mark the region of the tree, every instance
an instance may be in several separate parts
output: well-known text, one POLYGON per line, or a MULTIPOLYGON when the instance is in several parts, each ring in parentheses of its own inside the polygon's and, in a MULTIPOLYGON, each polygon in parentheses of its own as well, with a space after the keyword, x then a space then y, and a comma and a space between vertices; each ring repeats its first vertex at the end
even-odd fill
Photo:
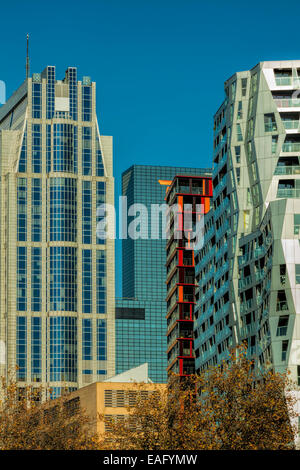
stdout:
POLYGON ((229 363, 223 362, 221 366, 211 368, 204 373, 191 377, 188 382, 182 382, 175 376, 170 379, 168 387, 164 392, 160 388, 146 400, 140 397, 134 407, 128 407, 128 418, 120 422, 110 422, 111 432, 107 434, 107 448, 114 449, 175 450, 200 450, 204 449, 227 450, 293 449, 296 435, 296 427, 290 422, 296 417, 295 408, 295 400, 291 391, 295 388, 287 376, 269 371, 259 374, 248 357, 244 346, 231 350, 229 363))
POLYGON ((17 384, 11 377, 7 380, 2 377, 0 393, 0 450, 65 450, 100 449, 99 437, 91 431, 90 420, 80 407, 78 401, 70 398, 67 394, 55 400, 49 400, 42 403, 39 398, 47 392, 51 394, 51 390, 46 390, 41 387, 36 388, 26 387, 18 388, 17 384))

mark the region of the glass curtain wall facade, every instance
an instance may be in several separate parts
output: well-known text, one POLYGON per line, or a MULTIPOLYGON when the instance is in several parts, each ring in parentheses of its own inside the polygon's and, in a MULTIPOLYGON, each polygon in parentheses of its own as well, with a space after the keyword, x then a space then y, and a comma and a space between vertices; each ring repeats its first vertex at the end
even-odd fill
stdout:
POLYGON ((195 326, 196 370, 200 371, 227 358, 229 347, 246 341, 249 357, 253 359, 257 368, 262 371, 271 368, 280 373, 290 368, 293 379, 299 382, 300 361, 299 354, 300 283, 300 242, 299 238, 300 190, 300 137, 299 116, 300 102, 298 98, 300 86, 300 61, 262 62, 249 71, 237 73, 225 82, 225 99, 214 118, 213 207, 205 219, 205 245, 196 255, 196 274, 198 283, 195 326))
POLYGON ((38 384, 50 385, 57 397, 63 385, 71 390, 115 374, 114 240, 98 240, 96 233, 96 208, 101 202, 114 203, 112 164, 112 138, 100 136, 97 123, 95 97, 96 85, 88 76, 78 82, 76 68, 69 66, 63 80, 56 80, 55 67, 49 66, 41 73, 36 73, 25 82, 0 109, 1 213, 1 234, 0 283, 1 289, 0 316, 1 374, 18 365, 17 378, 19 385, 38 384))
MULTIPOLYGON (((147 362, 149 366, 149 377, 153 382, 164 383, 167 379, 167 359, 166 355, 167 345, 167 323, 166 319, 167 305, 165 300, 167 294, 166 283, 166 239, 161 237, 161 224, 156 216, 151 217, 151 204, 166 204, 166 183, 170 184, 176 174, 211 175, 211 169, 134 165, 124 172, 122 176, 122 195, 127 197, 127 205, 128 209, 133 204, 142 204, 147 208, 148 216, 148 228, 143 227, 140 237, 136 239, 128 237, 122 240, 122 289, 123 299, 116 299, 116 373, 120 373, 147 362), (151 227, 153 236, 151 240, 151 227)), ((136 216, 128 216, 125 228, 128 233, 128 227, 136 216)))

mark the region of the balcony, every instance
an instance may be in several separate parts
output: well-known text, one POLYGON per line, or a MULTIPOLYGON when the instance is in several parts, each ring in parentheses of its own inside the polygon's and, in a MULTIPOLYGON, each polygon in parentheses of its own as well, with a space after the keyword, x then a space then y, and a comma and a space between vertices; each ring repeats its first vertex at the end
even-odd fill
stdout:
POLYGON ((287 301, 280 301, 282 302, 277 302, 276 311, 288 311, 288 305, 287 301))
POLYGON ((252 276, 250 275, 246 277, 242 279, 241 279, 238 281, 239 289, 244 289, 248 287, 252 282, 252 276))
POLYGON ((284 127, 287 130, 292 130, 294 129, 298 130, 299 126, 299 120, 282 120, 284 127))
POLYGON ((283 77, 275 77, 276 86, 291 86, 292 84, 292 77, 290 76, 285 76, 283 77))
POLYGON ((214 300, 215 302, 226 293, 229 289, 229 281, 226 281, 215 293, 214 300))
POLYGON ((215 337, 216 339, 216 343, 219 343, 229 336, 230 336, 232 332, 230 327, 226 326, 222 329, 222 330, 217 333, 216 333, 215 337))
POLYGON ((287 153, 294 152, 300 152, 300 142, 284 142, 282 148, 282 152, 289 152, 287 153))
POLYGON ((243 338, 247 338, 245 337, 251 336, 256 333, 256 325, 255 323, 251 323, 251 324, 246 325, 241 328, 241 337, 243 338))
POLYGON ((298 166, 277 166, 275 170, 275 175, 289 175, 300 174, 300 165, 296 165, 298 166))
POLYGON ((300 189, 290 188, 279 188, 277 192, 277 198, 300 198, 300 189))
POLYGON ((253 299, 250 299, 246 301, 242 303, 241 302, 240 308, 240 312, 243 313, 244 313, 253 308, 253 299))
POLYGON ((287 334, 288 326, 282 326, 277 328, 276 336, 286 336, 287 334))
POLYGON ((229 311, 230 303, 228 302, 225 304, 219 309, 215 312, 214 319, 215 323, 219 322, 220 320, 226 316, 229 311))
POLYGON ((194 302, 195 300, 194 295, 192 294, 183 294, 183 302, 194 302))
POLYGON ((214 214, 214 220, 216 221, 218 218, 230 205, 229 199, 226 197, 219 206, 215 209, 214 214))
POLYGON ((223 166, 227 161, 227 154, 226 152, 218 163, 214 164, 213 172, 212 173, 213 178, 214 178, 223 166))
POLYGON ((227 175, 225 175, 221 181, 219 183, 213 190, 214 197, 216 198, 222 190, 226 187, 227 181, 227 175))
POLYGON ((285 108, 296 107, 300 107, 300 99, 294 98, 278 99, 274 98, 277 106, 279 108, 285 108))

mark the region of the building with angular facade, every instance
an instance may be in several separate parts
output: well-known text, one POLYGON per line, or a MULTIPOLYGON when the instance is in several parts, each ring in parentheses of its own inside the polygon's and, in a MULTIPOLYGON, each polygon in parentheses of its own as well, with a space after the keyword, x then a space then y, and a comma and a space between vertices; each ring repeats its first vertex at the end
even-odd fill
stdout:
POLYGON ((260 370, 271 368, 280 373, 287 368, 291 369, 293 379, 300 381, 300 218, 300 98, 300 61, 261 62, 249 71, 236 73, 225 82, 225 99, 214 118, 213 193, 213 207, 205 219, 205 244, 196 257, 196 276, 198 280, 197 301, 195 312, 196 319, 194 331, 195 339, 196 370, 200 371, 227 358, 228 348, 246 340, 249 354, 260 370))
POLYGON ((97 206, 103 202, 114 204, 114 182, 112 170, 112 137, 100 136, 96 115, 95 84, 88 76, 78 81, 76 67, 68 67, 64 79, 56 79, 54 66, 49 66, 41 73, 33 73, 0 109, 0 202, 1 206, 0 237, 0 320, 1 374, 18 365, 17 379, 20 386, 27 384, 48 385, 54 390, 54 396, 59 395, 62 385, 72 390, 92 382, 102 380, 115 373, 114 240, 101 240, 96 236, 97 206))
POLYGON ((167 322, 166 318, 167 306, 165 299, 167 294, 166 283, 166 238, 162 236, 162 213, 159 219, 151 213, 151 208, 155 205, 166 204, 166 186, 171 183, 176 174, 211 175, 211 169, 157 166, 134 165, 122 174, 122 195, 127 198, 127 210, 134 204, 141 204, 147 209, 148 217, 147 229, 143 226, 141 235, 135 239, 129 236, 125 237, 129 227, 135 217, 129 215, 125 223, 124 239, 122 241, 122 271, 123 299, 116 299, 116 373, 120 373, 148 362, 150 379, 157 383, 164 383, 167 379, 167 322))

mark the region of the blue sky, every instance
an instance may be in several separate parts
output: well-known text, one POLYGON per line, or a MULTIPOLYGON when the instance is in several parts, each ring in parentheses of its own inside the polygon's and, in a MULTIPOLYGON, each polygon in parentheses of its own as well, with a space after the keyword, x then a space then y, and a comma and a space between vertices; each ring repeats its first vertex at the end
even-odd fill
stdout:
POLYGON ((89 74, 97 84, 97 104, 100 133, 114 136, 114 166, 117 194, 120 189, 120 173, 133 163, 142 164, 211 166, 213 115, 223 100, 223 82, 235 72, 251 68, 259 61, 270 60, 300 59, 298 21, 300 10, 300 1, 254 0, 250 2, 235 1, 169 0, 66 0, 46 2, 34 0, 1 3, 1 43, 0 79, 6 82, 8 96, 19 86, 25 74, 26 32, 30 33, 31 72, 39 72, 47 65, 56 65, 58 78, 63 77, 66 66, 78 66, 79 78, 89 74))

